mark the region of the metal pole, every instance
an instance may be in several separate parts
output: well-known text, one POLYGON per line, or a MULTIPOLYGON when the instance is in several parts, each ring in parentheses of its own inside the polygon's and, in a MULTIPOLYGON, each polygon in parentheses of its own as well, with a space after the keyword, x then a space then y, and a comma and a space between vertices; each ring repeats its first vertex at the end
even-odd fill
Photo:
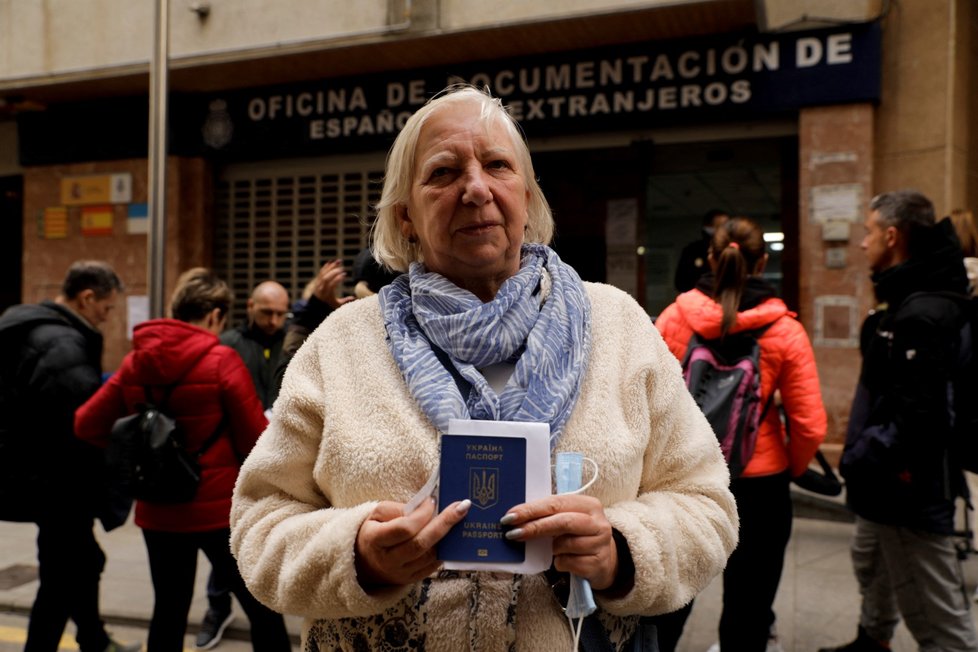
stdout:
POLYGON ((154 24, 154 46, 150 66, 150 114, 148 155, 149 161, 148 181, 149 205, 149 231, 147 245, 147 284, 149 292, 149 318, 159 318, 163 316, 164 298, 166 226, 166 166, 168 75, 168 0, 157 0, 154 24))

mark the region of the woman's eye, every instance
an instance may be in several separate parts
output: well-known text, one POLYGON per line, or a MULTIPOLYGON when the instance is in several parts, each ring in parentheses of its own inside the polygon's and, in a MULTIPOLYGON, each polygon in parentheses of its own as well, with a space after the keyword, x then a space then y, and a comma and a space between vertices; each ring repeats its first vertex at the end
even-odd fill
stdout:
POLYGON ((494 160, 489 163, 488 167, 492 169, 508 169, 511 167, 507 161, 503 160, 494 160))
POLYGON ((449 168, 445 167, 441 167, 433 169, 429 177, 433 178, 437 178, 445 175, 449 173, 449 168))

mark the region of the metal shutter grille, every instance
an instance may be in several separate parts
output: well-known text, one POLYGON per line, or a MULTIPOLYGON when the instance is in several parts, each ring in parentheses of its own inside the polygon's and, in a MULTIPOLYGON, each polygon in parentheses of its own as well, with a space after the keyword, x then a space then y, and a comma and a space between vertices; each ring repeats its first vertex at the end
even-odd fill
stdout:
MULTIPOLYGON (((306 285, 325 262, 341 257, 349 275, 355 255, 366 245, 373 205, 379 200, 382 172, 364 169, 334 173, 263 176, 238 174, 218 181, 215 199, 216 223, 214 258, 214 270, 229 283, 234 294, 230 324, 242 323, 246 317, 246 303, 254 286, 265 280, 276 280, 287 289, 293 302, 299 299, 306 285)), ((352 293, 352 276, 348 276, 345 292, 352 293)))

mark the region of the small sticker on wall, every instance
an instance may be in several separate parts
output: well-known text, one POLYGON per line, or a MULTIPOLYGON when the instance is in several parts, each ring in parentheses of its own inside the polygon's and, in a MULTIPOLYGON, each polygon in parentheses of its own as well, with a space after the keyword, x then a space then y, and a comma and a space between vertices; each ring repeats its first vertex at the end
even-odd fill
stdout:
POLYGON ((98 236, 107 236, 112 235, 113 229, 113 208, 109 205, 101 206, 86 206, 81 208, 81 231, 82 235, 87 237, 98 236))
POLYGON ((68 237, 68 211, 66 207, 47 207, 41 212, 40 237, 47 239, 59 239, 68 237))
POLYGON ((146 234, 149 232, 148 203, 136 203, 128 205, 127 216, 127 233, 132 234, 146 234))

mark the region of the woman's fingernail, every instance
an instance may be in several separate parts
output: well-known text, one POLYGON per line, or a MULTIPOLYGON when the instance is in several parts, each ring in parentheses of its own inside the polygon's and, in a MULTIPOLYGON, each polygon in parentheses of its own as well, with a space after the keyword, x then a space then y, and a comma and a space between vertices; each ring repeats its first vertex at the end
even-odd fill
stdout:
POLYGON ((467 512, 471 504, 471 499, 465 499, 458 503, 455 508, 457 512, 462 513, 467 512))
POLYGON ((516 528, 511 530, 510 530, 505 533, 505 538, 511 540, 517 539, 523 535, 523 528, 516 528))
POLYGON ((502 525, 508 525, 512 523, 516 520, 517 516, 515 513, 508 513, 499 520, 502 525))

